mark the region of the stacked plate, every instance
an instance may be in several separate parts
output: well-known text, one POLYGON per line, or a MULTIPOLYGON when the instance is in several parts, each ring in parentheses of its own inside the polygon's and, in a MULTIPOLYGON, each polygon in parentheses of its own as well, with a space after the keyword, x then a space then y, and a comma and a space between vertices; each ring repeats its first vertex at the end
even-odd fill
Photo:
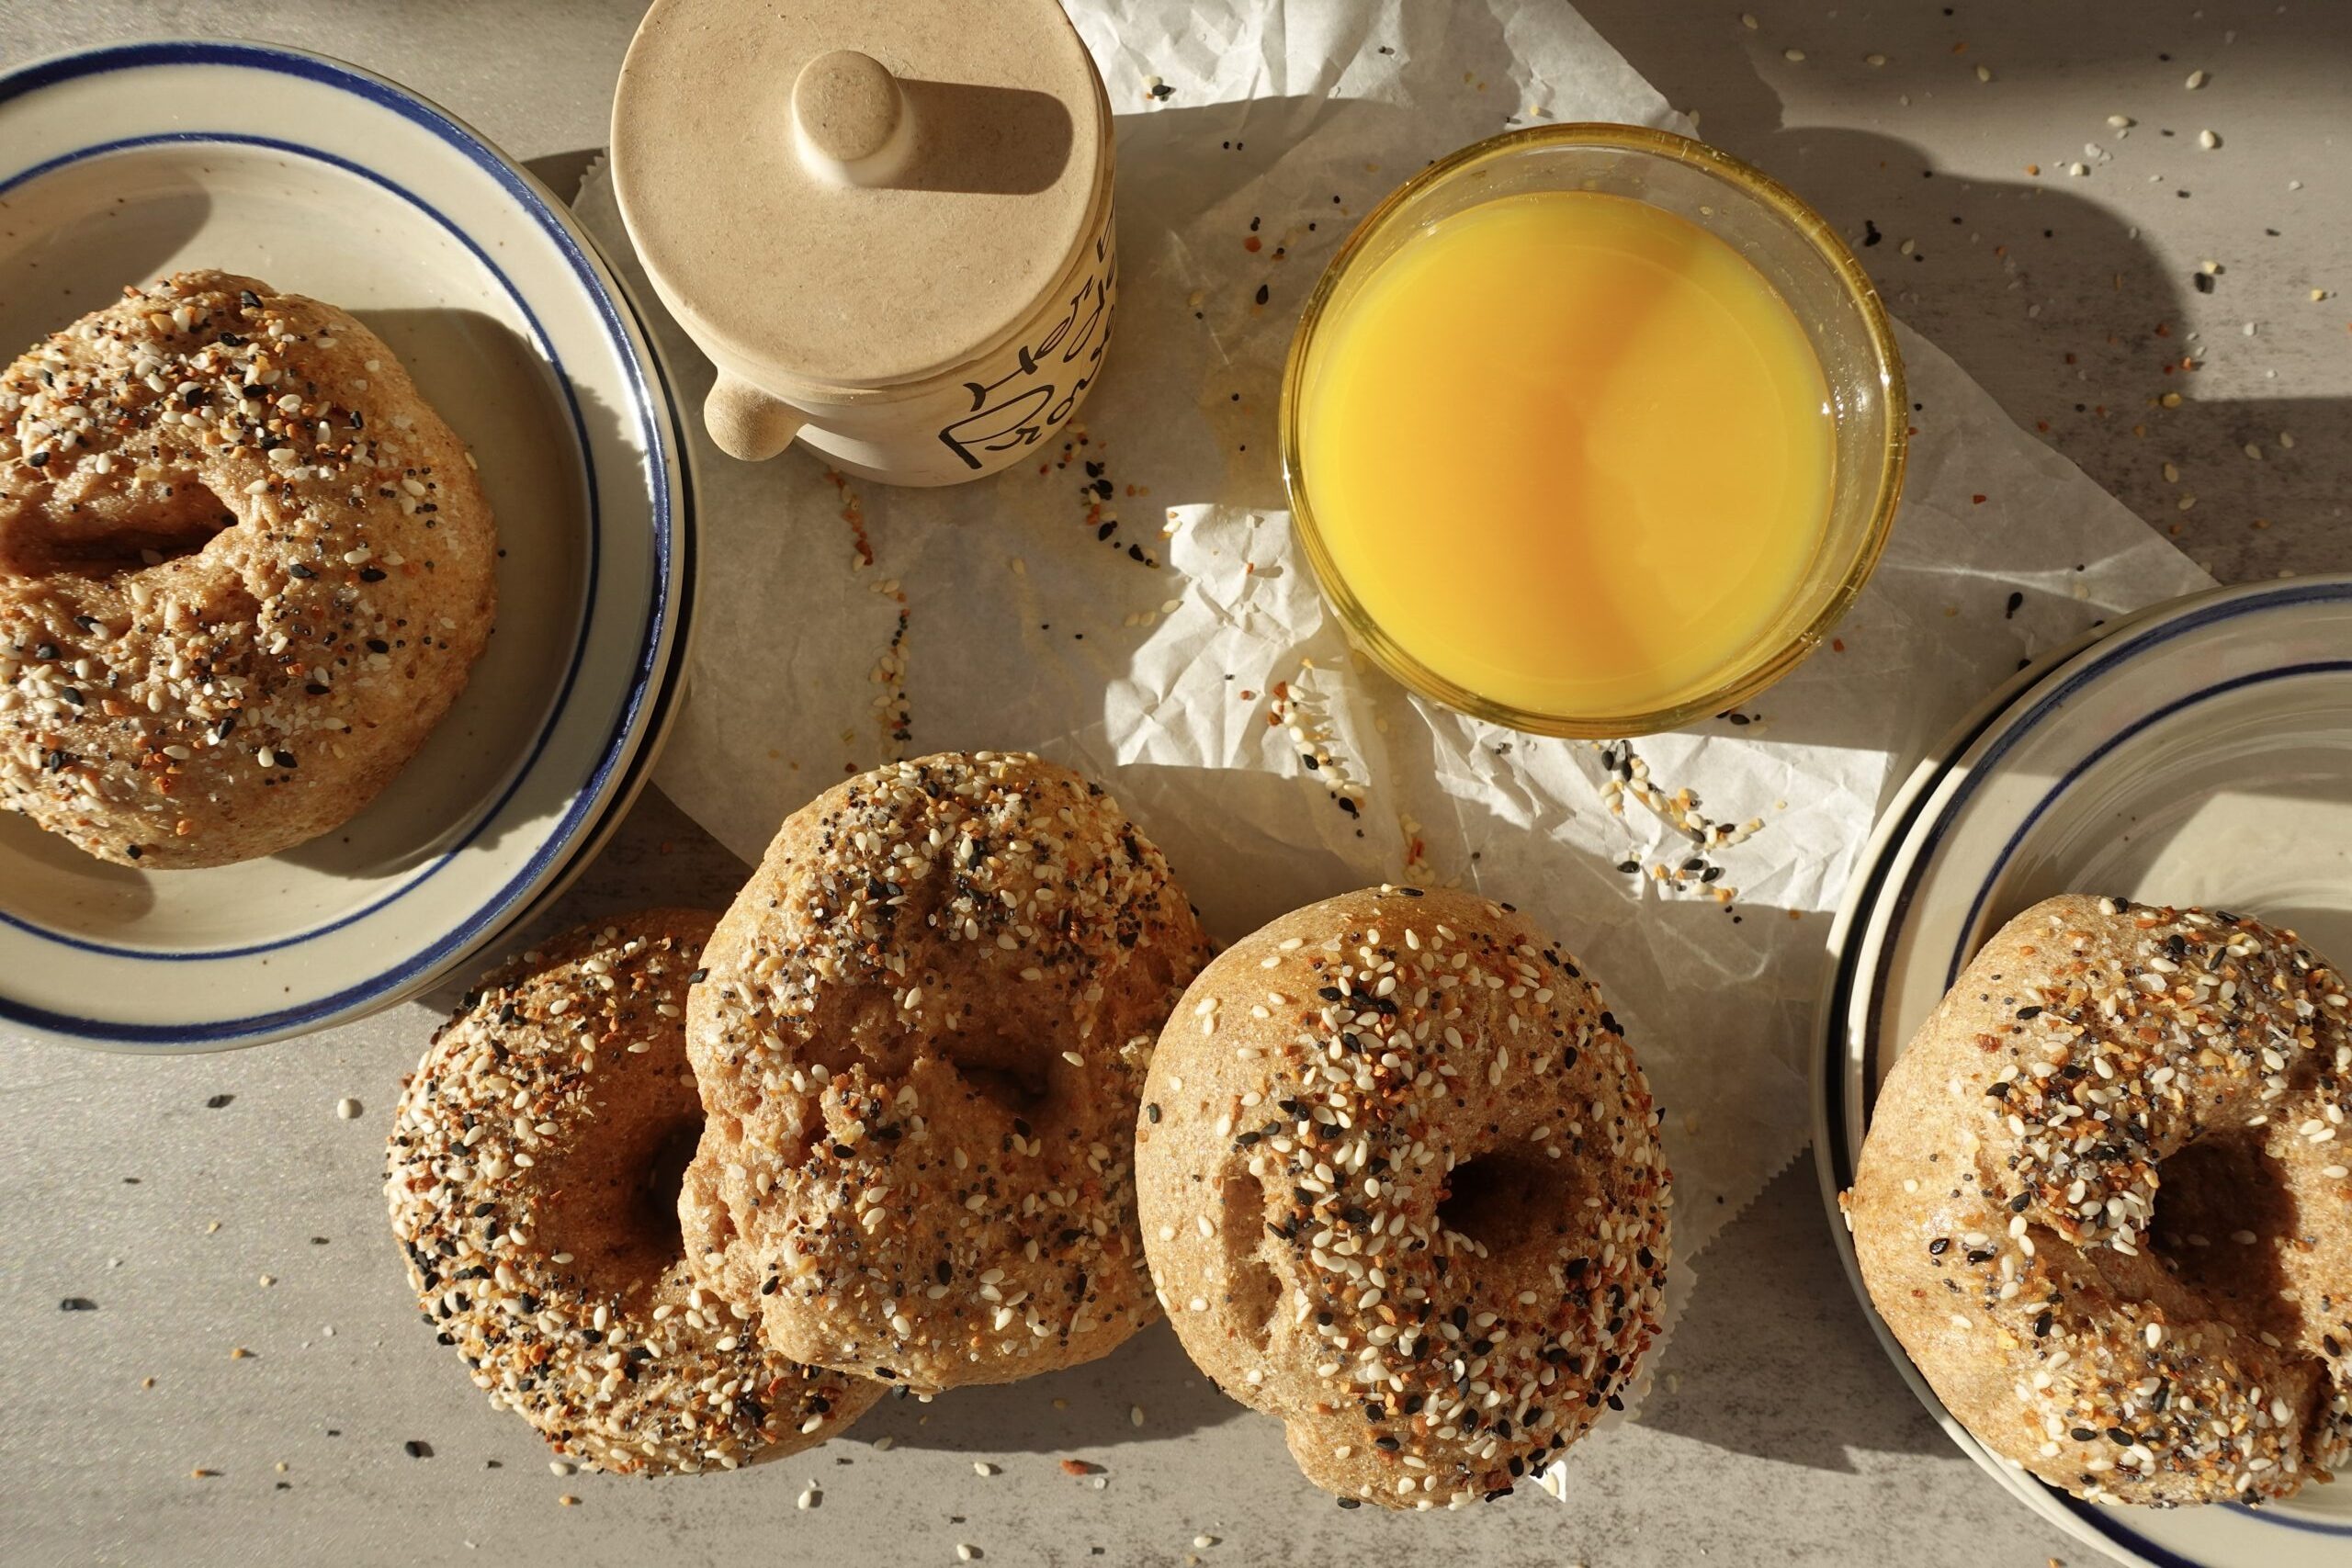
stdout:
MULTIPOLYGON (((1862 1292, 1836 1195, 1849 1185, 1876 1092, 1891 1065, 1979 944, 2009 918, 2043 897, 2070 891, 2227 909, 2294 929, 2320 953, 2352 961, 2352 579, 2335 576, 2219 591, 2149 610, 2025 671, 1971 716, 1917 771, 1882 820, 1835 927, 1816 1100, 1816 1156, 1825 1195, 1850 1280, 1862 1292)), ((2042 1516, 2128 1562, 2171 1568, 2300 1568, 2352 1562, 2352 1476, 2257 1510, 2231 1505, 2163 1511, 2084 1505, 1989 1454, 1947 1415, 1873 1313, 1882 1344, 1955 1441, 2042 1516)))
POLYGON ((103 49, 51 59, 0 77, 0 359, 117 297, 119 288, 192 266, 243 272, 353 310, 402 357, 426 398, 469 444, 497 518, 502 549, 498 628, 458 706, 390 787, 346 827, 281 856, 217 869, 145 874, 99 863, 14 816, 0 816, 0 1027, 89 1044, 154 1051, 249 1045, 353 1018, 429 986, 552 897, 608 835, 650 770, 684 661, 693 579, 684 451, 662 374, 626 293, 558 199, 467 126, 403 89, 353 67, 293 51, 233 43, 170 42, 103 49))

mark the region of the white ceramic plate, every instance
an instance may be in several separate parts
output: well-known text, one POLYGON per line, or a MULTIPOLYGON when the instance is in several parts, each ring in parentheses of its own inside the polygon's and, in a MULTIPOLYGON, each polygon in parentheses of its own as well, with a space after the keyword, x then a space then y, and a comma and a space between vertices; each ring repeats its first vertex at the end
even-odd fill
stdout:
MULTIPOLYGON (((1823 1013, 1827 1039, 1818 1100, 1817 1157, 1842 1256, 1860 1292, 1835 1193, 1849 1184, 1871 1104, 1887 1068, 1980 942, 2022 908, 2060 891, 2093 891, 2148 901, 2228 908, 2296 928, 2320 951, 2352 952, 2352 578, 2323 578, 2196 595, 2135 617, 1964 726, 1924 768, 1883 823, 1835 929, 1833 976, 1823 1013)), ((2352 1561, 2352 1483, 2312 1487, 2285 1504, 2157 1511, 2083 1505, 1992 1457, 1950 1418, 1872 1313, 1882 1340, 1917 1393, 1959 1443, 2039 1514, 2124 1561, 2166 1568, 2310 1568, 2352 1561)))
POLYGON ((0 353, 9 353, 113 298, 119 287, 188 266, 222 266, 348 307, 382 335, 475 454, 502 535, 499 626, 464 695, 424 750, 369 808, 336 832, 263 862, 195 872, 142 873, 97 863, 15 817, 0 818, 0 1021, 81 1043, 173 1051, 243 1045, 325 1025, 379 1008, 428 985, 555 891, 633 794, 675 669, 685 585, 686 475, 669 397, 627 296, 558 200, 461 122, 393 85, 342 63, 283 49, 227 42, 165 42, 102 49, 36 62, 0 78, 0 353))

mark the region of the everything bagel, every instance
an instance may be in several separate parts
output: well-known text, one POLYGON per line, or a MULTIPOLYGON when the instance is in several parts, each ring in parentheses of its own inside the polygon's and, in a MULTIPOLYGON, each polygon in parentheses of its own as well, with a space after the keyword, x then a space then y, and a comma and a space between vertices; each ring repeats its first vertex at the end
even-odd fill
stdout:
POLYGON ((336 828, 373 799, 422 744, 465 684, 493 621, 495 537, 489 509, 463 445, 428 405, 383 341, 343 310, 226 273, 192 271, 137 291, 34 346, 0 376, 0 803, 103 860, 161 868, 204 867, 270 854, 336 828))
POLYGON ((1155 1314, 1135 1227, 1133 1130, 1151 1046, 1176 998, 1207 956, 1207 942, 1160 854, 1097 784, 1035 757, 981 752, 899 762, 838 785, 788 818, 712 938, 689 1008, 688 1042, 708 1117, 680 1203, 690 1256, 712 1284, 755 1313, 770 1345, 793 1359, 893 1381, 919 1391, 1012 1380, 1104 1355, 1155 1314))
POLYGON ((1862 1273, 1879 1312, 1946 1406, 1982 1443, 2045 1480, 2092 1501, 2165 1505, 2285 1496, 2346 1459, 2352 1438, 2352 1027, 2340 978, 2287 934, 2234 916, 2067 896, 2029 908, 1987 942, 1893 1068, 1877 1100, 1847 1210, 1862 1273))
POLYGON ((1280 918, 1219 956, 1193 983, 1155 1053, 1136 1140, 1141 1220, 1156 1286, 1190 1357, 1230 1395, 1283 1419, 1291 1452, 1310 1481, 1342 1496, 1396 1508, 1453 1507, 1500 1495, 1579 1437, 1630 1384, 1659 1326, 1668 1254, 1668 1181, 1647 1086, 1612 1017, 1573 962, 1510 908, 1467 893, 1384 886, 1329 899, 1280 918))
POLYGON ((652 910, 611 926, 571 932, 489 979, 435 1039, 401 1100, 390 1144, 385 1193, 425 1320, 465 1358, 478 1385, 534 1425, 556 1451, 620 1473, 654 1474, 729 1469, 801 1450, 840 1431, 880 1397, 880 1385, 792 1364, 764 1349, 741 1314, 697 1285, 682 1257, 672 1190, 696 1135, 702 1112, 683 1047, 684 1000, 714 917, 696 910, 652 910))

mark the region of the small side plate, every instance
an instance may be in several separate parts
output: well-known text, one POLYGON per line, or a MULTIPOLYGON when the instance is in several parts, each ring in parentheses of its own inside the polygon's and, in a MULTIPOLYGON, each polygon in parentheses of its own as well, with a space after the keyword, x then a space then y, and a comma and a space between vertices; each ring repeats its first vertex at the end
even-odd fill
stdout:
POLYGON ((206 871, 141 873, 94 862, 14 816, 0 818, 0 1021, 77 1043, 155 1051, 238 1046, 323 1026, 382 1007, 431 983, 550 893, 634 786, 664 681, 673 679, 684 571, 685 472, 670 400, 628 296, 560 202, 474 131, 424 99, 353 66, 285 49, 228 42, 164 42, 101 49, 39 62, 0 77, 0 344, 9 352, 108 301, 120 287, 194 265, 245 272, 349 308, 382 335, 473 451, 501 530, 500 622, 464 695, 423 751, 369 808, 337 831, 274 858, 206 871))
MULTIPOLYGON (((1840 1254, 1867 1309, 1836 1194, 1850 1183, 1870 1108, 1887 1069, 1980 942, 2022 908, 2061 891, 2092 891, 2154 902, 2229 908, 2295 928, 2321 952, 2352 952, 2352 578, 2318 578, 2199 594, 2141 614, 2089 647, 2031 672, 2030 684, 1954 734, 1881 829, 1837 928, 1817 1103, 1817 1160, 1840 1254)), ((2352 1485, 2327 1483, 2257 1510, 2232 1505, 2164 1511, 2084 1505, 1989 1454, 1948 1416, 1872 1312, 1881 1340, 1917 1393, 1961 1446, 2045 1518, 2127 1562, 2166 1568, 2321 1568, 2352 1551, 2352 1485)))

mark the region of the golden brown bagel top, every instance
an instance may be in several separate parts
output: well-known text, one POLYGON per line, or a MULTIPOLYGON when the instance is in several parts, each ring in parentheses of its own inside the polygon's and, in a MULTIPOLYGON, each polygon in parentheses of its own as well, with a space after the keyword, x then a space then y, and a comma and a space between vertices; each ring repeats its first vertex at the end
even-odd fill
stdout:
POLYGON ((152 867, 209 866, 276 852, 345 821, 397 773, 461 690, 489 633, 495 600, 493 525, 468 454, 379 338, 344 310, 223 272, 188 272, 125 297, 33 346, 0 375, 0 807, 18 811, 101 859, 152 867))
POLYGON ((1468 892, 1384 886, 1329 898, 1277 919, 1219 956, 1189 988, 1154 1057, 1136 1155, 1146 1246, 1163 1304, 1193 1359, 1236 1399, 1283 1418, 1292 1454, 1311 1481, 1341 1495, 1400 1508, 1459 1506, 1503 1494, 1582 1434, 1629 1387, 1662 1322, 1670 1186, 1647 1084, 1598 991, 1566 952, 1510 907, 1468 892))
POLYGON ((1132 1133, 1149 1051, 1179 993, 1208 954, 1205 938, 1159 852, 1098 784, 1035 756, 981 752, 900 761, 840 784, 790 817, 712 938, 689 1008, 688 1043, 709 1117, 680 1206, 695 1266, 736 1300, 756 1306, 770 1343, 795 1359, 890 1379, 920 1390, 1008 1381, 1104 1354, 1155 1315, 1136 1229, 1132 1133))
POLYGON ((2092 1500, 2161 1504, 2285 1496, 2347 1451, 2346 1349, 2352 1346, 2351 1030, 2340 978, 2288 934, 2232 915, 2067 895, 2027 909, 1987 942, 1895 1065, 1880 1093, 1847 1208, 1861 1270, 1881 1314, 1949 1409, 1985 1445, 2050 1482, 2092 1500))
POLYGON ((654 909, 561 935, 488 977, 435 1036, 401 1100, 388 1149, 385 1190, 393 1224, 426 1321, 464 1356, 479 1385, 536 1426, 556 1451, 619 1473, 657 1474, 729 1469, 803 1450, 840 1431, 881 1396, 880 1385, 795 1365, 763 1348, 742 1314, 698 1285, 684 1262, 672 1190, 702 1117, 683 1043, 683 1001, 715 917, 700 910, 654 909))

